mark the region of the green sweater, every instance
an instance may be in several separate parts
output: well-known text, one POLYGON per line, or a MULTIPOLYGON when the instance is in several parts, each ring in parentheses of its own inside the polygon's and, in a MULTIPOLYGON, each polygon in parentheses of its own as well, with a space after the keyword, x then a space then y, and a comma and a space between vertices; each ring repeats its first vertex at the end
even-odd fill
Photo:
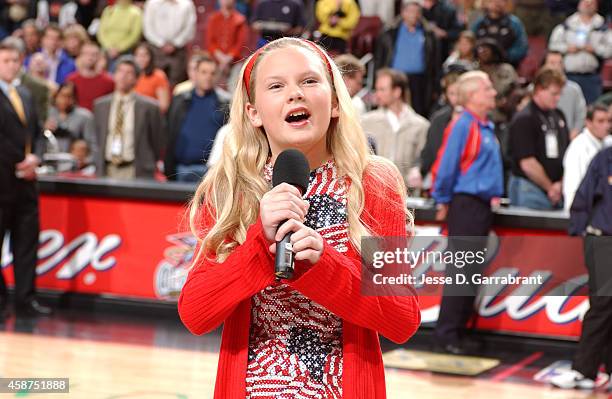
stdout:
POLYGON ((104 49, 115 49, 120 52, 124 52, 136 46, 141 37, 142 29, 142 13, 141 9, 133 5, 116 5, 106 7, 101 16, 99 29, 97 33, 97 38, 99 42, 104 49))

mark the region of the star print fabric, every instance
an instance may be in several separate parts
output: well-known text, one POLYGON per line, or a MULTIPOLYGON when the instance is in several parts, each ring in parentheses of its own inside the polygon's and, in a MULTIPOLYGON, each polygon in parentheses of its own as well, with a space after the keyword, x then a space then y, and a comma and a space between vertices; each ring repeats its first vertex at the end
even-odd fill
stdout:
MULTIPOLYGON (((284 283, 267 287, 252 298, 252 313, 249 340, 249 353, 246 380, 246 397, 262 399, 330 399, 342 397, 342 371, 343 365, 342 342, 342 320, 284 283)), ((346 204, 347 180, 343 177, 338 177, 334 161, 330 160, 310 173, 308 190, 304 196, 311 204, 304 224, 315 230, 331 245, 340 252, 346 252, 349 241, 346 204)), ((269 183, 272 179, 272 166, 269 161, 264 170, 264 176, 269 183)))

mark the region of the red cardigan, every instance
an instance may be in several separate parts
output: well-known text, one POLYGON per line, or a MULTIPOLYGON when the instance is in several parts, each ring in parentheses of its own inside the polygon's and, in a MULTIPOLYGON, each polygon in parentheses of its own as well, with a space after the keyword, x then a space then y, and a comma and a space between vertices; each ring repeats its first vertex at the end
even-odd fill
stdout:
MULTIPOLYGON (((378 333, 397 343, 405 342, 415 333, 420 323, 420 313, 417 296, 361 296, 361 256, 351 245, 346 254, 341 254, 325 242, 322 258, 314 265, 296 261, 296 279, 284 282, 343 319, 343 398, 348 399, 381 399, 386 397, 384 371, 378 333)), ((214 398, 219 399, 244 399, 246 394, 245 380, 247 365, 252 296, 266 287, 275 283, 274 260, 268 249, 269 244, 264 235, 260 219, 248 228, 246 241, 235 249, 222 264, 204 259, 191 270, 181 293, 178 304, 179 314, 185 326, 194 334, 208 333, 224 323, 214 398)), ((398 194, 386 189, 371 177, 364 179, 365 209, 361 218, 379 236, 406 236, 406 210, 398 194)), ((204 226, 210 225, 213 220, 204 220, 204 226)))

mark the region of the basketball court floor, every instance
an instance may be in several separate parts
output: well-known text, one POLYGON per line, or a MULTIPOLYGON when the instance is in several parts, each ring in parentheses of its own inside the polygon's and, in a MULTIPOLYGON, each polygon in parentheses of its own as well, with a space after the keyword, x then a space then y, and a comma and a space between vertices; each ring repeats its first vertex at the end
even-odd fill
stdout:
MULTIPOLYGON (((105 312, 69 311, 63 310, 52 317, 33 320, 10 318, 0 325, 0 377, 41 377, 70 378, 70 394, 39 394, 27 391, 0 394, 2 398, 161 399, 212 398, 220 337, 220 331, 199 337, 193 336, 182 326, 177 318, 164 315, 146 317, 105 312)), ((534 376, 556 361, 570 359, 575 345, 571 344, 559 346, 544 342, 541 347, 537 345, 525 346, 511 342, 499 341, 482 349, 483 356, 499 360, 499 365, 475 377, 464 377, 426 371, 414 371, 386 368, 388 399, 470 398, 515 399, 531 398, 569 399, 590 398, 597 399, 610 397, 602 387, 596 393, 555 389, 534 380, 534 376)), ((424 327, 414 339, 402 347, 412 350, 428 350, 428 331, 424 327)), ((388 352, 399 347, 383 340, 383 351, 388 352)))

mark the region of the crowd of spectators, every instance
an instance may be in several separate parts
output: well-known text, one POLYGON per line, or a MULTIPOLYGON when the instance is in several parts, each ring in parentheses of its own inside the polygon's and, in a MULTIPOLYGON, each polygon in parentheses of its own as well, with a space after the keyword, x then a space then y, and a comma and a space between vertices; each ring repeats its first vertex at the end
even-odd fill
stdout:
POLYGON ((463 73, 477 69, 487 74, 496 93, 495 106, 488 114, 501 149, 505 194, 514 205, 543 209, 568 208, 590 158, 609 142, 612 96, 608 93, 612 51, 611 10, 608 3, 595 0, 566 1, 524 0, 224 0, 213 1, 169 0, 0 0, 0 38, 19 52, 23 68, 17 83, 32 92, 39 124, 55 136, 59 145, 51 147, 45 134, 35 148, 42 158, 50 151, 73 153, 76 173, 125 179, 140 178, 197 182, 207 171, 227 130, 224 125, 233 88, 244 57, 268 41, 284 36, 301 36, 321 43, 340 65, 358 116, 375 152, 396 162, 412 194, 430 195, 431 170, 437 158, 442 158, 450 126, 464 111, 456 93, 456 82, 463 73), (535 52, 537 40, 545 39, 545 51, 535 52), (525 65, 536 63, 538 72, 530 73, 525 65))

